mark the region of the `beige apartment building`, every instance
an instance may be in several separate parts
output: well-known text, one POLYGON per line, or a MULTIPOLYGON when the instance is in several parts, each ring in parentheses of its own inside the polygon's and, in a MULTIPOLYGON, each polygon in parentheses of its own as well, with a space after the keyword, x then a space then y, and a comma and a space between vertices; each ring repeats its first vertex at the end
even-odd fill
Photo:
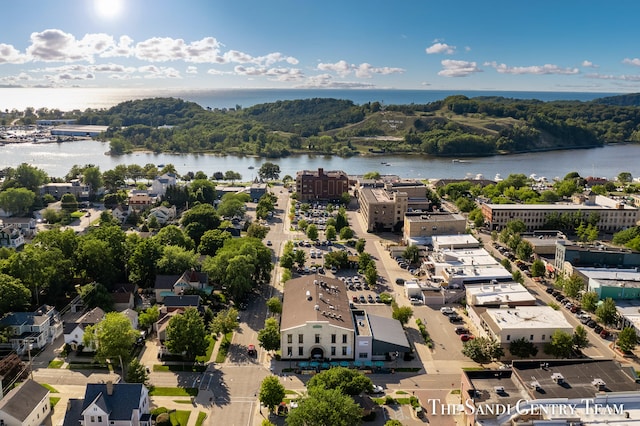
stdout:
POLYGON ((596 225, 599 231, 608 232, 614 232, 631 227, 636 226, 639 218, 638 209, 613 199, 602 196, 588 195, 590 196, 575 199, 573 203, 539 204, 482 204, 481 208, 485 221, 491 230, 502 230, 510 221, 521 220, 527 226, 527 232, 542 228, 547 221, 548 216, 555 214, 561 215, 566 214, 580 213, 585 222, 593 214, 597 215, 598 221, 596 225))
POLYGON ((403 242, 407 243, 410 241, 422 241, 438 235, 456 235, 465 233, 466 227, 466 220, 461 214, 444 212, 431 212, 427 213, 417 212, 409 212, 404 214, 403 242))

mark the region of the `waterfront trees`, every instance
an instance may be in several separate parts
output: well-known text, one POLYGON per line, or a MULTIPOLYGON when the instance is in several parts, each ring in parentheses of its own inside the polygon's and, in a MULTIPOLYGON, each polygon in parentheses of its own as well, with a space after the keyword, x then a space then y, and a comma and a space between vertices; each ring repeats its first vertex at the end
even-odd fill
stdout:
POLYGON ((0 192, 0 208, 7 212, 20 216, 25 215, 34 204, 36 197, 33 191, 26 188, 9 188, 0 192))

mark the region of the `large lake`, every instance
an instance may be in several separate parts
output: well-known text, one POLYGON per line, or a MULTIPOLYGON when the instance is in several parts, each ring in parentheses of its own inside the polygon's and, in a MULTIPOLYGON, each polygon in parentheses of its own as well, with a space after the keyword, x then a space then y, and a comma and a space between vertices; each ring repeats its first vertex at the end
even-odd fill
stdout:
POLYGON ((590 176, 614 178, 621 172, 629 172, 635 177, 640 177, 640 145, 611 145, 600 148, 543 152, 503 156, 465 158, 459 162, 441 158, 429 158, 418 155, 378 156, 365 156, 348 158, 314 155, 301 155, 278 159, 211 155, 135 153, 121 156, 111 156, 104 154, 109 148, 108 144, 94 141, 79 141, 57 144, 8 144, 0 147, 0 168, 13 167, 25 162, 42 169, 53 177, 64 177, 73 165, 95 164, 104 172, 120 164, 173 164, 179 173, 203 171, 210 176, 217 171, 233 170, 239 172, 245 180, 256 178, 259 167, 268 160, 280 165, 281 177, 288 174, 294 176, 297 171, 307 169, 343 170, 352 175, 375 171, 385 174, 395 174, 402 177, 423 178, 458 178, 482 176, 491 180, 498 174, 505 177, 512 173, 534 174, 548 178, 561 177, 575 170, 583 177, 590 176))

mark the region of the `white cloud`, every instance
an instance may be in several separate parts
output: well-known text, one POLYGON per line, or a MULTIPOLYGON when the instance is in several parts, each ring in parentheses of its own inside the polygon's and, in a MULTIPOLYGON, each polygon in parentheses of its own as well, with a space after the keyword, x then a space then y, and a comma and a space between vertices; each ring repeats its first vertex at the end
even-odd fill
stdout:
POLYGON ((640 59, 638 58, 628 59, 630 58, 626 58, 622 61, 624 64, 636 66, 640 66, 640 59))
POLYGON ((252 76, 262 76, 272 78, 278 81, 298 81, 304 77, 302 71, 298 69, 282 67, 283 68, 254 67, 247 67, 239 65, 234 67, 234 71, 237 75, 252 76))
POLYGON ((640 75, 607 75, 594 73, 592 74, 586 74, 585 77, 586 78, 605 80, 619 81, 638 82, 640 81, 640 75))
POLYGON ((445 43, 439 42, 435 42, 434 44, 427 48, 425 50, 427 54, 446 54, 450 55, 455 53, 456 49, 456 47, 455 46, 451 46, 445 43))
POLYGON ((160 67, 153 65, 145 65, 147 66, 138 67, 138 71, 144 74, 144 78, 152 79, 173 78, 181 78, 180 72, 172 67, 160 67))
POLYGON ((333 64, 329 63, 322 63, 318 64, 317 69, 321 71, 332 71, 340 76, 344 77, 350 74, 353 67, 343 60, 341 60, 333 64))
POLYGON ((125 35, 120 37, 118 43, 113 45, 111 48, 105 51, 100 54, 101 57, 130 57, 134 55, 134 49, 133 44, 134 40, 128 36, 125 35))
POLYGON ((6 64, 4 63, 15 64, 22 64, 28 60, 27 56, 21 53, 11 45, 5 44, 0 43, 0 64, 6 64))
POLYGON ((188 66, 186 70, 186 73, 189 74, 198 74, 198 68, 195 66, 188 66))
POLYGON ((473 73, 482 72, 482 70, 477 67, 477 63, 473 62, 457 60, 442 60, 441 63, 444 69, 438 72, 438 75, 446 77, 465 77, 473 73))
POLYGON ((357 78, 371 78, 374 74, 385 75, 397 73, 404 73, 405 70, 401 68, 387 67, 373 67, 371 64, 365 63, 358 65, 348 64, 345 60, 341 60, 335 63, 321 63, 317 65, 317 70, 322 71, 330 71, 334 72, 340 76, 345 77, 353 72, 357 78))
POLYGON ((561 75, 572 75, 579 74, 580 70, 577 68, 562 68, 556 65, 551 64, 547 64, 540 66, 512 67, 508 66, 505 64, 499 64, 494 61, 485 63, 485 66, 492 66, 497 72, 505 74, 521 75, 523 74, 546 75, 554 74, 561 75))
POLYGON ((360 88, 364 89, 369 88, 373 88, 374 84, 358 82, 338 81, 334 81, 332 75, 325 73, 309 77, 305 82, 296 88, 332 88, 341 89, 360 88))
POLYGON ((584 60, 582 63, 583 68, 584 67, 591 68, 598 68, 598 65, 597 65, 592 62, 588 60, 584 60))

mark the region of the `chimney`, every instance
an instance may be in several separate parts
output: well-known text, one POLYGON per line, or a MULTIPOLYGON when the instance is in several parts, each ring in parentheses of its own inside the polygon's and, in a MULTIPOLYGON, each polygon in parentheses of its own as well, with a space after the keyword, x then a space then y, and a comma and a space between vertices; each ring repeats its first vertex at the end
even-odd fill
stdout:
POLYGON ((324 175, 324 172, 323 168, 318 168, 318 177, 320 177, 324 175))
POLYGON ((113 382, 111 381, 107 381, 106 386, 107 391, 107 395, 111 396, 113 393, 113 382))

